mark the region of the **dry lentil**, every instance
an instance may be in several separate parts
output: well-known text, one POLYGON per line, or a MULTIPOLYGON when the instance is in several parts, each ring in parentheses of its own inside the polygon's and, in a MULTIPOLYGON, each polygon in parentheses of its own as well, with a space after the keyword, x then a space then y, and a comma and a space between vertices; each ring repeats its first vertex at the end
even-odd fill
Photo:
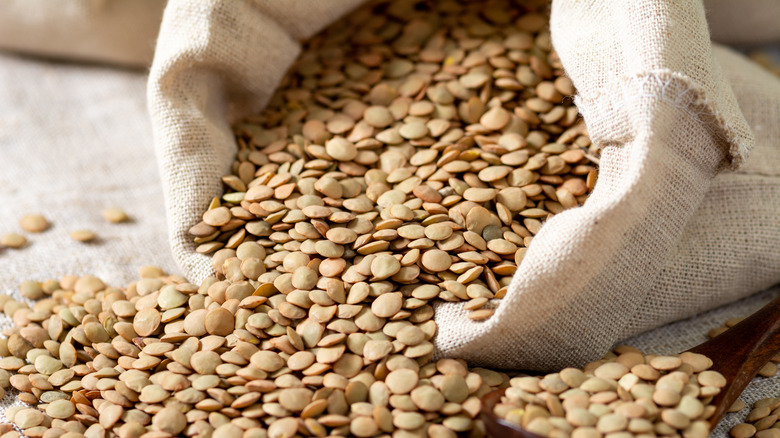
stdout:
POLYGON ((33 233, 39 233, 44 231, 49 228, 49 223, 43 215, 39 214, 28 214, 19 219, 19 223, 20 227, 25 231, 33 233))
POLYGON ((74 240, 81 242, 88 242, 94 240, 97 236, 93 231, 87 230, 75 230, 70 233, 70 237, 74 240))
POLYGON ((22 247, 27 244, 27 239, 23 236, 19 234, 15 233, 5 233, 0 238, 0 246, 5 247, 17 249, 22 247))
POLYGON ((120 223, 128 221, 129 217, 125 211, 120 208, 116 207, 110 207, 102 210, 102 215, 107 222, 114 223, 120 223))

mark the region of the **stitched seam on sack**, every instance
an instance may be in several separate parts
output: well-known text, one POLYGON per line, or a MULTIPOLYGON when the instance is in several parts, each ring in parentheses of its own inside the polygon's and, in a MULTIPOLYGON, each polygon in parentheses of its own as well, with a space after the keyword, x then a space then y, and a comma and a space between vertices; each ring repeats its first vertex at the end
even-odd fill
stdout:
MULTIPOLYGON (((703 125, 715 136, 730 145, 728 153, 731 168, 736 168, 744 162, 751 148, 752 137, 745 139, 707 97, 706 91, 685 75, 663 69, 649 71, 622 78, 607 85, 589 96, 577 95, 575 102, 589 128, 594 127, 594 135, 605 130, 599 126, 606 125, 617 131, 625 131, 620 129, 615 129, 614 123, 607 123, 611 119, 620 119, 622 123, 628 123, 626 112, 635 99, 659 99, 684 112, 703 125), (661 93, 649 91, 655 89, 654 85, 660 87, 661 93)), ((625 141, 630 140, 630 136, 626 133, 621 136, 612 136, 602 139, 601 142, 625 141)))

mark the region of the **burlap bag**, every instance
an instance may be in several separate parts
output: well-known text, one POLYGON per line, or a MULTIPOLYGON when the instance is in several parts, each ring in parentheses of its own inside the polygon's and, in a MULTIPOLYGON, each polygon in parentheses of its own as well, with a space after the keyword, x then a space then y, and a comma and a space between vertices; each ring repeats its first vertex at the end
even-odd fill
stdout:
POLYGON ((698 1, 577 2, 564 0, 553 3, 551 21, 553 42, 580 95, 575 99, 594 141, 603 147, 599 182, 584 207, 555 216, 535 238, 495 316, 482 325, 468 321, 456 305, 440 305, 438 312, 440 352, 495 366, 547 369, 593 360, 617 340, 761 290, 780 281, 780 226, 776 220, 780 198, 780 145, 777 140, 779 132, 780 81, 733 52, 710 44, 704 10, 698 1))
MULTIPOLYGON (((595 359, 617 340, 763 290, 780 280, 780 227, 775 219, 780 209, 780 153, 778 146, 780 82, 734 52, 711 45, 703 4, 698 0, 675 1, 589 2, 563 0, 552 3, 553 42, 579 92, 577 103, 594 141, 603 147, 599 182, 585 206, 558 215, 536 236, 504 300, 496 303, 497 313, 486 322, 471 322, 458 303, 437 306, 438 354, 464 358, 476 364, 507 368, 551 369, 595 359)), ((314 33, 358 2, 340 2, 338 11, 314 1, 276 2, 215 1, 199 4, 173 0, 166 9, 149 84, 149 101, 167 204, 173 252, 187 275, 196 282, 213 272, 209 258, 195 253, 187 228, 196 223, 212 196, 220 194, 220 176, 228 171, 236 147, 228 123, 262 106, 299 50, 298 40, 314 33)))

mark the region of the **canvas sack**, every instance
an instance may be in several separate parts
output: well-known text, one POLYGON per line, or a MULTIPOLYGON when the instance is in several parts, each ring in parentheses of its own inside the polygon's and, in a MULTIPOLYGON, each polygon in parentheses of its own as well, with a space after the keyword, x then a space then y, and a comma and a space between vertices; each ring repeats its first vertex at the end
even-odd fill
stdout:
MULTIPOLYGON (((464 358, 477 365, 546 370, 582 364, 603 354, 616 341, 760 291, 780 281, 780 149, 780 81, 732 50, 712 44, 701 0, 553 1, 551 23, 553 42, 578 91, 576 102, 594 142, 602 147, 599 182, 585 206, 556 215, 536 236, 514 278, 506 297, 493 303, 497 313, 485 322, 470 322, 460 304, 442 303, 436 309, 438 355, 464 358)), ((229 124, 262 108, 299 52, 301 42, 357 5, 358 0, 334 3, 305 0, 279 2, 171 0, 166 7, 149 83, 149 104, 167 208, 173 253, 186 274, 194 283, 213 273, 210 257, 198 254, 187 230, 199 221, 211 198, 222 193, 220 177, 228 172, 237 148, 229 124)))

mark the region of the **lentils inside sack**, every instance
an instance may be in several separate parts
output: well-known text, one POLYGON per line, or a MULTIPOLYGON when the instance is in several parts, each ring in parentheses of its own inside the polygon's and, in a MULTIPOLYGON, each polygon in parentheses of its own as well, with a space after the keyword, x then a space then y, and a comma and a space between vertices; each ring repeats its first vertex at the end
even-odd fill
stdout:
POLYGON ((191 228, 200 253, 214 253, 214 270, 231 281, 259 281, 287 294, 287 282, 303 264, 312 271, 314 289, 327 290, 330 283, 352 295, 349 305, 390 292, 404 303, 400 320, 416 309, 427 309, 429 300, 467 301, 473 319, 487 319, 494 310, 483 307, 490 299, 502 297, 530 242, 548 217, 583 203, 597 179, 590 142, 569 96, 574 90, 551 46, 546 17, 509 2, 463 3, 391 2, 363 9, 309 43, 264 112, 235 126, 239 150, 230 175, 222 177, 227 193, 213 200, 202 221, 191 228), (246 261, 236 253, 242 243, 252 241, 262 246, 262 256, 246 261), (374 283, 384 289, 366 296, 363 291, 374 283))

